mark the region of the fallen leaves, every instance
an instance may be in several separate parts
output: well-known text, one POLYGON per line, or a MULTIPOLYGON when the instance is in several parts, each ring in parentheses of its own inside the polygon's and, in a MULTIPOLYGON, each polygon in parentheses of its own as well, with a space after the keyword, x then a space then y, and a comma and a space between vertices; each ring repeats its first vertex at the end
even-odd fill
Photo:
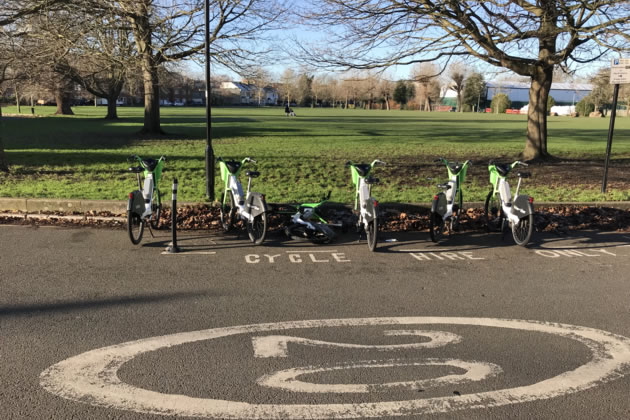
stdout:
MULTIPOLYGON (((617 209, 606 207, 568 206, 537 208, 534 219, 536 231, 561 233, 584 229, 614 231, 630 231, 630 210, 617 209)), ((7 212, 0 214, 0 224, 48 225, 114 228, 126 228, 126 215, 106 212, 91 212, 81 215, 69 215, 56 212, 28 215, 7 212)), ((426 231, 429 227, 429 216, 430 212, 428 208, 419 208, 412 210, 400 211, 394 208, 382 209, 380 228, 385 231, 426 231)), ((207 205, 181 207, 177 209, 177 225, 180 230, 221 230, 219 208, 207 205)), ((458 231, 485 231, 486 225, 483 209, 465 208, 460 217, 458 231)), ((358 218, 348 209, 339 207, 331 207, 322 211, 324 217, 334 223, 343 224, 346 228, 353 229, 358 218)), ((268 222, 270 230, 282 229, 290 220, 290 213, 281 214, 271 213, 268 222)), ((171 229, 171 209, 164 209, 160 221, 160 228, 171 229)), ((239 222, 241 228, 243 223, 239 222)))

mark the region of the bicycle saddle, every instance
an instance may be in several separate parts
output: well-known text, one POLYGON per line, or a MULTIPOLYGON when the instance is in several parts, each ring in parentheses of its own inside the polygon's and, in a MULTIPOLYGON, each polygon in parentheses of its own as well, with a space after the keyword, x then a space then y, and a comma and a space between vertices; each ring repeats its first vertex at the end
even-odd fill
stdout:
POLYGON ((127 169, 131 172, 136 173, 140 173, 144 171, 144 169, 140 166, 136 167, 130 167, 127 169))
POLYGON ((354 166, 356 169, 359 175, 362 177, 366 176, 369 172, 371 168, 372 167, 368 164, 355 164, 354 166))
POLYGON ((260 172, 256 171, 246 171, 246 176, 253 178, 259 177, 260 176, 260 172))
POLYGON ((456 175, 457 174, 460 172, 463 167, 463 166, 461 163, 457 162, 453 163, 448 163, 448 167, 452 173, 456 175))
POLYGON ((511 170, 512 169, 510 164, 498 164, 498 162, 495 166, 499 174, 499 175, 504 176, 508 175, 508 174, 511 170))
POLYGON ((239 169, 241 166, 241 162, 235 161, 224 161, 225 164, 228 169, 231 173, 236 173, 239 169))
POLYGON ((152 172, 156 167, 158 163, 158 161, 154 159, 147 158, 142 160, 143 165, 146 167, 149 172, 152 172))
POLYGON ((518 177, 523 178, 529 178, 531 177, 531 173, 529 172, 518 172, 517 175, 518 177))

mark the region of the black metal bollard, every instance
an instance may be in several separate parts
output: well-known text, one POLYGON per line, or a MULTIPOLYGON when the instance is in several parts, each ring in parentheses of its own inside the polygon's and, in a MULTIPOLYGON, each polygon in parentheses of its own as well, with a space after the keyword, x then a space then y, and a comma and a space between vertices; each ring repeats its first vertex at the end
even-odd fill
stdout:
POLYGON ((172 217, 172 241, 169 245, 166 250, 169 253, 177 253, 182 251, 177 245, 177 197, 178 181, 175 177, 173 181, 172 192, 172 205, 171 209, 172 217))

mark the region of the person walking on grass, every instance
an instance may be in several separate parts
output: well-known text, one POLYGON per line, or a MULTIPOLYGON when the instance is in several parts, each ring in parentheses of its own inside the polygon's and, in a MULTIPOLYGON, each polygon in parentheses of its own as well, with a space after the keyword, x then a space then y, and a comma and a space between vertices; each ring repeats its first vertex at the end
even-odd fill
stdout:
POLYGON ((289 107, 289 106, 288 102, 287 105, 285 107, 285 114, 288 118, 289 116, 291 111, 289 107))

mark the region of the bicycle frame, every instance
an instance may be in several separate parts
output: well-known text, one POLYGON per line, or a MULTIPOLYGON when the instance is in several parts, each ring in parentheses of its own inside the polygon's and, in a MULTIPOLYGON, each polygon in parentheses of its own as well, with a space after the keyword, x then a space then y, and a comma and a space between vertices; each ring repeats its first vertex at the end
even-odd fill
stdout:
POLYGON ((144 186, 142 183, 139 171, 137 174, 138 190, 141 194, 141 199, 139 194, 130 193, 130 198, 133 203, 130 202, 128 210, 134 209, 137 213, 143 207, 139 204, 140 198, 143 202, 144 206, 144 211, 139 215, 143 219, 152 215, 152 201, 153 193, 158 187, 159 182, 161 178, 163 168, 165 160, 164 156, 160 157, 156 166, 153 171, 149 171, 147 167, 139 156, 133 156, 133 160, 137 161, 144 170, 144 186))
POLYGON ((327 201, 330 197, 330 192, 327 197, 321 201, 317 203, 306 203, 302 204, 297 208, 297 212, 290 218, 294 224, 300 224, 305 226, 311 230, 316 230, 315 226, 309 221, 315 218, 315 222, 320 222, 325 224, 329 224, 325 219, 321 217, 317 211, 318 208, 327 201))
POLYGON ((384 164, 386 163, 376 159, 369 166, 369 170, 362 176, 353 162, 347 162, 351 170, 352 180, 355 186, 355 195, 354 210, 359 212, 360 223, 367 229, 369 223, 374 219, 376 212, 375 210, 378 206, 378 201, 371 196, 371 190, 372 184, 367 183, 366 180, 369 177, 372 170, 376 164, 384 164))
MULTIPOLYGON (((244 193, 242 185, 239 179, 241 171, 246 163, 251 162, 257 163, 253 159, 246 157, 241 162, 240 166, 235 173, 230 172, 225 162, 220 157, 218 160, 220 168, 221 178, 224 182, 224 192, 222 205, 225 205, 228 198, 228 192, 232 192, 237 209, 237 213, 241 219, 246 221, 251 222, 255 216, 267 210, 252 202, 250 204, 250 198, 254 193, 250 192, 252 177, 249 177, 246 194, 244 193), (248 209, 252 209, 251 213, 248 209)), ((264 196, 262 196, 262 202, 264 202, 264 196)))
POLYGON ((447 168, 449 176, 449 181, 446 183, 452 187, 448 188, 443 191, 445 202, 440 203, 440 196, 436 195, 434 198, 434 204, 431 210, 439 214, 443 211, 442 217, 444 221, 453 216, 455 203, 457 196, 464 181, 468 167, 470 166, 470 160, 465 161, 460 170, 456 175, 448 165, 449 163, 446 159, 442 158, 438 158, 447 168))
MULTIPOLYGON (((519 193, 522 180, 520 176, 515 193, 516 200, 512 203, 512 197, 509 184, 507 180, 507 176, 502 176, 498 171, 495 164, 489 165, 490 177, 490 181, 493 186, 493 194, 496 195, 498 193, 504 215, 506 215, 511 225, 519 223, 520 218, 530 214, 529 206, 525 206, 525 202, 531 204, 531 199, 527 196, 520 196, 519 193), (516 213, 517 211, 520 215, 516 213)), ((518 165, 527 166, 524 162, 516 161, 510 165, 510 170, 511 170, 518 165)))

